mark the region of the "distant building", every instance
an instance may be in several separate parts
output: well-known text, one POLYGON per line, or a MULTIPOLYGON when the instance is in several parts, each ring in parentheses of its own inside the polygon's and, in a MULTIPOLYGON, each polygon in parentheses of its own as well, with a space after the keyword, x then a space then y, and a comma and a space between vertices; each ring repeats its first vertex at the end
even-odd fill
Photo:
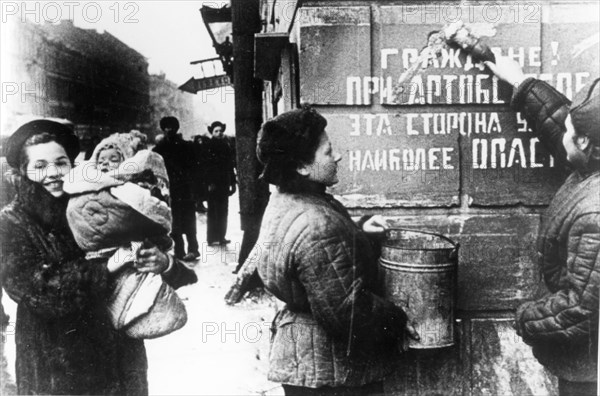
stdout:
POLYGON ((10 134, 17 126, 28 118, 38 116, 66 118, 74 122, 85 149, 96 139, 117 131, 121 132, 136 129, 146 132, 150 126, 149 108, 150 100, 150 77, 148 73, 148 63, 145 57, 107 32, 77 28, 71 21, 63 21, 59 24, 37 24, 9 19, 11 26, 4 31, 9 32, 9 48, 3 49, 2 70, 3 90, 6 94, 2 104, 2 135, 10 134))
POLYGON ((204 132, 199 130, 195 119, 194 104, 194 96, 178 89, 178 85, 167 79, 164 73, 156 75, 150 75, 150 100, 149 111, 150 121, 152 125, 148 133, 151 139, 160 132, 158 125, 160 118, 168 115, 178 117, 181 127, 180 131, 186 139, 190 139, 194 135, 204 132))

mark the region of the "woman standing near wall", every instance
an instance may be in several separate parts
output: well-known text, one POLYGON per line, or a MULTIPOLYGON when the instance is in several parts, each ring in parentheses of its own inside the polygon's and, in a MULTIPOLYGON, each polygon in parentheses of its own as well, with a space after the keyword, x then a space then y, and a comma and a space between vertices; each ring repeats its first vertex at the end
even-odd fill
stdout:
POLYGON ((249 258, 258 260, 258 271, 267 289, 286 304, 273 321, 269 379, 283 384, 286 395, 309 395, 382 394, 384 376, 393 369, 392 363, 407 333, 418 339, 413 329, 407 330, 407 316, 401 309, 372 292, 376 278, 376 257, 371 240, 363 230, 383 231, 383 220, 379 215, 369 219, 360 227, 353 222, 345 208, 324 190, 337 182, 337 164, 342 157, 332 149, 325 128, 327 121, 314 110, 307 107, 285 113, 265 123, 259 135, 257 152, 259 159, 265 166, 262 176, 266 181, 277 186, 278 192, 272 194, 264 216, 259 238, 249 258))

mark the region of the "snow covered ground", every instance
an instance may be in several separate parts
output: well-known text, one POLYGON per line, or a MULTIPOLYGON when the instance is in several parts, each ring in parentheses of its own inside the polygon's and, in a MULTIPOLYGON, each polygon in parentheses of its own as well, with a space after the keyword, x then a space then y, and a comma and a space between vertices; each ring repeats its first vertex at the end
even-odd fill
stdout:
MULTIPOLYGON (((198 238, 201 248, 201 258, 192 265, 200 279, 197 284, 181 288, 178 292, 186 304, 188 312, 188 322, 183 329, 162 338, 146 341, 149 369, 148 375, 150 395, 283 395, 282 389, 278 384, 267 381, 269 334, 269 327, 276 310, 275 298, 265 295, 251 297, 234 306, 229 306, 224 303, 223 297, 235 278, 232 272, 236 264, 242 237, 240 229, 238 196, 234 195, 230 200, 228 239, 232 241, 228 247, 209 247, 206 243, 206 214, 197 214, 198 238)), ((5 394, 13 393, 15 388, 10 386, 14 378, 14 335, 9 324, 4 335, 4 356, 6 364, 2 369, 2 386, 5 394)), ((5 295, 2 301, 13 322, 15 315, 16 305, 5 295)))

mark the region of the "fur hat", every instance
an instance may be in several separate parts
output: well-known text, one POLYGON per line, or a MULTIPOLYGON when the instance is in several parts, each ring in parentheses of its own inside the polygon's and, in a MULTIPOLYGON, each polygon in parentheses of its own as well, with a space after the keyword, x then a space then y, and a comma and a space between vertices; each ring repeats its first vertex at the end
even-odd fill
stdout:
POLYGON ((65 150, 72 163, 80 151, 79 140, 74 131, 73 124, 66 120, 52 119, 39 119, 28 122, 22 125, 11 135, 7 142, 5 150, 5 155, 8 163, 11 167, 20 168, 20 154, 25 143, 32 136, 44 133, 48 133, 55 136, 57 141, 65 150))
POLYGON ((177 130, 179 130, 180 126, 179 122, 177 118, 170 116, 166 116, 168 117, 164 117, 161 119, 159 124, 161 129, 164 130, 167 128, 173 128, 177 130))
POLYGON ((570 110, 571 120, 576 132, 581 135, 585 135, 592 141, 594 146, 600 146, 600 78, 593 81, 590 86, 585 88, 577 94, 574 99, 570 110))
POLYGON ((217 127, 221 127, 222 128, 222 132, 224 133, 226 129, 226 124, 220 122, 220 121, 216 121, 212 123, 208 128, 209 133, 212 134, 213 130, 217 127))

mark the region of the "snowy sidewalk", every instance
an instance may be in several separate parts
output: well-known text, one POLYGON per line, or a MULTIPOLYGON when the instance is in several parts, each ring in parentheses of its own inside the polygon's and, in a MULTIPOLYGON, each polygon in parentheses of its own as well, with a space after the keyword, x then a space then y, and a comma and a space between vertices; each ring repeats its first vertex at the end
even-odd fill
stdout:
MULTIPOLYGON (((199 279, 198 283, 178 289, 178 293, 185 303, 188 311, 188 322, 183 329, 162 338, 145 341, 149 364, 149 390, 151 395, 283 395, 282 389, 278 384, 267 381, 269 334, 269 327, 276 310, 274 298, 265 296, 260 298, 247 299, 234 306, 225 305, 223 297, 236 276, 231 273, 236 265, 242 238, 240 228, 238 194, 230 198, 229 219, 227 238, 233 241, 226 247, 211 247, 206 245, 206 214, 197 214, 198 238, 201 256, 193 265, 199 279)), ((3 372, 2 381, 6 380, 6 372, 14 381, 14 363, 15 353, 14 336, 8 327, 4 347, 7 366, 3 372)), ((2 301, 13 322, 16 316, 16 305, 5 295, 2 301)))
POLYGON ((233 241, 226 247, 211 247, 206 245, 206 214, 197 214, 198 236, 201 256, 194 267, 199 279, 198 283, 179 289, 178 293, 185 301, 189 317, 187 325, 179 331, 159 339, 146 341, 149 364, 149 385, 151 394, 209 395, 240 395, 283 394, 278 384, 267 381, 269 335, 270 323, 275 313, 275 304, 273 298, 263 297, 259 301, 248 299, 234 306, 225 305, 223 298, 235 278, 232 272, 236 265, 242 239, 238 211, 238 199, 236 195, 230 198, 230 206, 227 238, 233 241))

